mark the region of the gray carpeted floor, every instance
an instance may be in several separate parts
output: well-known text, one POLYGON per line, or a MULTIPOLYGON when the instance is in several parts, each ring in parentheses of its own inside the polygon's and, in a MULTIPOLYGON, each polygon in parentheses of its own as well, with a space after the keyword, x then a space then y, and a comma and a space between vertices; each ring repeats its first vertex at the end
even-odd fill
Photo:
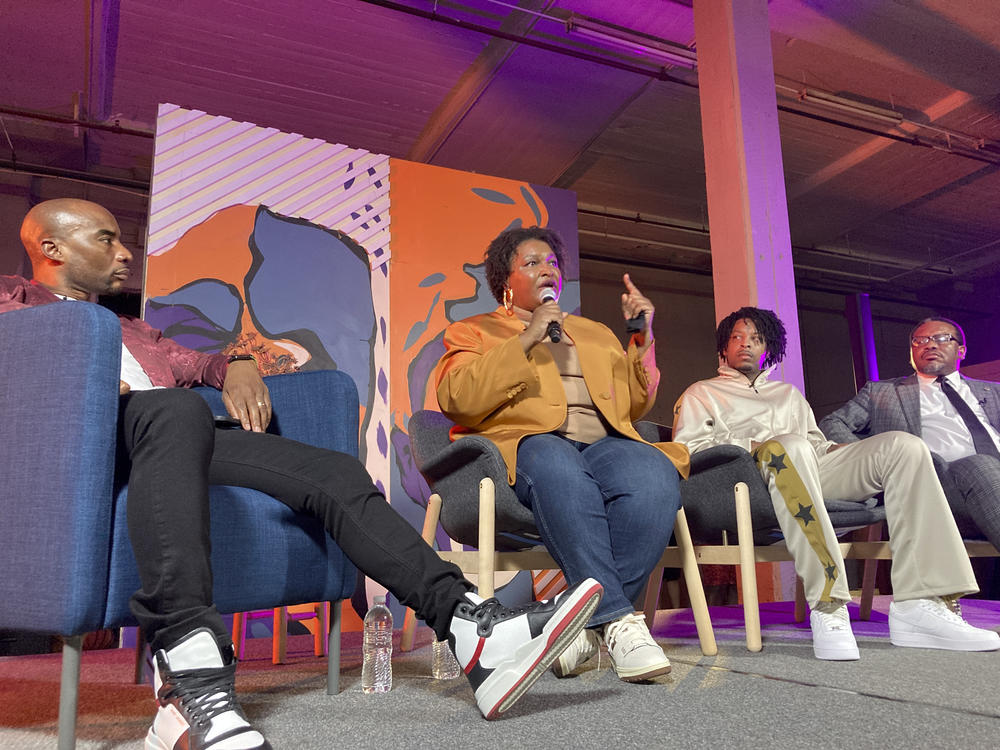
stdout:
MULTIPOLYGON (((673 672, 649 684, 625 684, 615 677, 605 656, 591 660, 575 677, 559 681, 547 673, 515 707, 496 722, 483 721, 464 678, 442 683, 429 678, 430 632, 424 628, 419 635, 420 648, 408 654, 394 653, 394 688, 388 695, 361 694, 359 633, 344 634, 340 695, 325 695, 325 661, 311 656, 308 636, 290 638, 291 660, 287 665, 271 666, 267 640, 252 641, 250 657, 241 664, 236 684, 245 710, 276 748, 474 747, 480 748, 533 746, 587 748, 641 747, 908 748, 937 747, 993 748, 1000 744, 1000 653, 965 653, 895 648, 887 641, 886 600, 879 600, 871 622, 852 621, 863 654, 860 662, 821 662, 813 658, 807 624, 794 624, 790 603, 764 605, 764 651, 752 655, 743 645, 742 614, 738 608, 712 608, 713 622, 720 647, 717 657, 701 656, 687 611, 660 611, 653 631, 672 659, 673 672)), ((84 653, 77 747, 87 750, 140 747, 153 710, 151 688, 129 684, 132 654, 127 649, 84 653)), ((0 748, 54 748, 59 656, 0 658, 0 748)), ((1000 624, 1000 602, 965 600, 965 615, 973 624, 995 628, 1000 624)))

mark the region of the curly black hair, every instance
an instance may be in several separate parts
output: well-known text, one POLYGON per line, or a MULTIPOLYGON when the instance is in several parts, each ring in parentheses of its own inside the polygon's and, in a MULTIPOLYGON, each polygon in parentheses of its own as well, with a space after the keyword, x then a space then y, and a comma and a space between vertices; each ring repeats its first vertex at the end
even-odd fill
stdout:
POLYGON ((765 343, 766 353, 763 364, 766 368, 781 361, 785 355, 787 338, 785 326, 773 311, 749 306, 745 306, 730 314, 719 323, 716 334, 719 357, 724 357, 733 328, 738 321, 746 319, 752 322, 765 343))
POLYGON ((525 228, 509 228, 500 233, 490 244, 485 253, 485 264, 486 278, 491 292, 498 303, 502 303, 504 291, 511 272, 512 259, 516 254, 518 246, 523 242, 534 239, 544 242, 550 247, 556 256, 560 269, 564 267, 564 243, 558 233, 551 229, 533 226, 525 228))
POLYGON ((955 321, 949 318, 941 316, 930 316, 919 321, 911 330, 908 337, 908 341, 911 341, 917 329, 926 323, 933 322, 941 322, 949 325, 953 327, 959 339, 959 346, 966 346, 966 339, 964 331, 960 325, 955 321))

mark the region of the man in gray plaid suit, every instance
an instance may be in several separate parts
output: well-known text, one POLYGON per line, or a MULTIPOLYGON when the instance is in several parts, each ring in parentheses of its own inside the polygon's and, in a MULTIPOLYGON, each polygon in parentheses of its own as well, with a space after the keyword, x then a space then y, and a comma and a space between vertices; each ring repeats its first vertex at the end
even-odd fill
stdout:
POLYGON ((932 453, 939 478, 962 534, 977 537, 979 531, 1000 550, 1000 384, 961 377, 958 368, 967 351, 964 330, 955 322, 947 318, 933 317, 921 321, 910 333, 911 363, 916 373, 906 377, 867 383, 854 398, 819 423, 828 440, 850 442, 891 430, 901 430, 923 438, 932 453))

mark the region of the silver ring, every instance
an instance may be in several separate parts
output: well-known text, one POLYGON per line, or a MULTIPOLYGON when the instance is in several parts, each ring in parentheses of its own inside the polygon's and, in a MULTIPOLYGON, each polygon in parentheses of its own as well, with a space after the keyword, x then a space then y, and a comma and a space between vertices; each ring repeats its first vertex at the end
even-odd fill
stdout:
POLYGON ((259 407, 263 407, 266 406, 266 402, 262 401, 258 401, 257 404, 259 407))

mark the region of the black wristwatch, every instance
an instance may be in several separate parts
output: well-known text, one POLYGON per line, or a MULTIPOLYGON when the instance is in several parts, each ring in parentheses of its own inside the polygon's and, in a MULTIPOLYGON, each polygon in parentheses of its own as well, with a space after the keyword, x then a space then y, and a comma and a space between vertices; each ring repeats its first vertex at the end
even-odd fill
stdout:
POLYGON ((228 357, 227 362, 229 364, 238 361, 253 361, 256 365, 256 361, 255 357, 249 354, 233 354, 228 357))

